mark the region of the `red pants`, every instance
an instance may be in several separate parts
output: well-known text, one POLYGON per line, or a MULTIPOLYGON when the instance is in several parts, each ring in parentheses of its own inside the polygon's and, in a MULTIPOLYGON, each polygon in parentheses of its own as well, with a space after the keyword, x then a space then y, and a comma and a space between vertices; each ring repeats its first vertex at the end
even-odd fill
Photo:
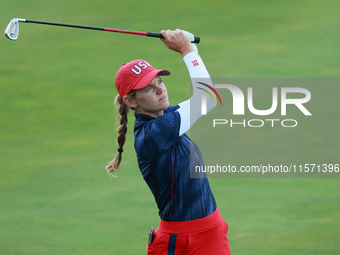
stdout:
POLYGON ((155 231, 153 243, 147 246, 147 255, 154 255, 152 254, 162 255, 230 255, 229 243, 227 237, 228 224, 224 221, 217 208, 216 208, 215 212, 205 218, 190 221, 178 222, 169 222, 161 220, 160 225, 155 231))

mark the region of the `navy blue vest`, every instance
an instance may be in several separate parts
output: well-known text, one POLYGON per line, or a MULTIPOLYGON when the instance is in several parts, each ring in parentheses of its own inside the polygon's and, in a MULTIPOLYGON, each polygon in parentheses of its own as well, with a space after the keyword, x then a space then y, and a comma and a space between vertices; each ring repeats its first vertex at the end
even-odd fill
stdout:
POLYGON ((202 155, 196 144, 192 142, 186 134, 179 136, 180 121, 180 115, 176 110, 180 107, 178 106, 171 106, 164 111, 164 115, 155 118, 140 114, 135 114, 136 117, 134 130, 135 140, 135 146, 139 167, 145 181, 153 194, 159 210, 159 215, 162 220, 175 222, 192 220, 202 218, 209 215, 215 211, 216 207, 216 203, 210 188, 206 173, 202 173, 201 178, 190 178, 190 171, 194 171, 194 166, 204 166, 202 155))

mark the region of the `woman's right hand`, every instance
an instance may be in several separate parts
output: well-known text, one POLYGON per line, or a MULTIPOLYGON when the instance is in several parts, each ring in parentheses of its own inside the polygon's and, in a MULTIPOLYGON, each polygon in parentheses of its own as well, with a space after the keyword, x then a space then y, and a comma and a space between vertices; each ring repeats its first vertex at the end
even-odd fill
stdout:
POLYGON ((183 57, 189 53, 195 51, 189 39, 184 33, 182 30, 178 29, 174 30, 176 31, 170 30, 162 30, 161 32, 164 38, 159 39, 170 49, 174 51, 179 52, 182 56, 183 57))

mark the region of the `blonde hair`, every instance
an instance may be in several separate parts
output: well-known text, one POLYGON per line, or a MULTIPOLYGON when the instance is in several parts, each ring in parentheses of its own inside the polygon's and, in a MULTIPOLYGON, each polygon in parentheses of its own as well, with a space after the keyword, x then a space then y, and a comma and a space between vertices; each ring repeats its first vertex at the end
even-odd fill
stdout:
MULTIPOLYGON (((127 126, 128 120, 129 106, 126 105, 122 98, 118 95, 117 95, 115 99, 115 104, 119 114, 120 115, 119 126, 116 130, 117 134, 118 151, 116 155, 112 161, 106 166, 107 171, 110 176, 113 177, 117 178, 119 173, 115 174, 114 174, 118 169, 122 159, 123 146, 124 146, 126 139, 126 134, 128 129, 127 126)), ((128 96, 132 98, 134 98, 136 93, 136 91, 131 91, 128 96)), ((134 111, 136 109, 130 108, 134 111)))

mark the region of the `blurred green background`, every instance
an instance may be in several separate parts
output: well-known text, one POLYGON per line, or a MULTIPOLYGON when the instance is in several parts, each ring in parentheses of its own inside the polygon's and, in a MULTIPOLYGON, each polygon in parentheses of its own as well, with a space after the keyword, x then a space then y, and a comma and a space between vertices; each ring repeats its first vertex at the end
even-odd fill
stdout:
MULTIPOLYGON (((112 179, 107 175, 105 167, 118 149, 115 141, 116 113, 112 103, 116 94, 113 81, 116 72, 123 63, 139 58, 145 59, 157 68, 168 68, 173 74, 165 79, 171 104, 177 104, 190 96, 190 80, 185 66, 179 54, 168 50, 156 39, 130 35, 20 23, 20 36, 16 42, 0 36, 0 254, 88 254, 95 255, 118 254, 145 254, 149 226, 158 226, 159 220, 154 200, 139 171, 134 150, 132 133, 134 117, 130 115, 129 132, 118 179, 112 179)), ((117 1, 14 0, 0 2, 0 26, 4 31, 11 18, 17 18, 153 32, 168 29, 183 28, 201 37, 199 51, 212 77, 221 78, 339 78, 340 2, 335 0, 268 1, 161 1, 117 1)), ((339 236, 340 224, 340 196, 339 179, 211 179, 211 186, 222 214, 229 225, 228 235, 232 254, 340 254, 339 236)))

